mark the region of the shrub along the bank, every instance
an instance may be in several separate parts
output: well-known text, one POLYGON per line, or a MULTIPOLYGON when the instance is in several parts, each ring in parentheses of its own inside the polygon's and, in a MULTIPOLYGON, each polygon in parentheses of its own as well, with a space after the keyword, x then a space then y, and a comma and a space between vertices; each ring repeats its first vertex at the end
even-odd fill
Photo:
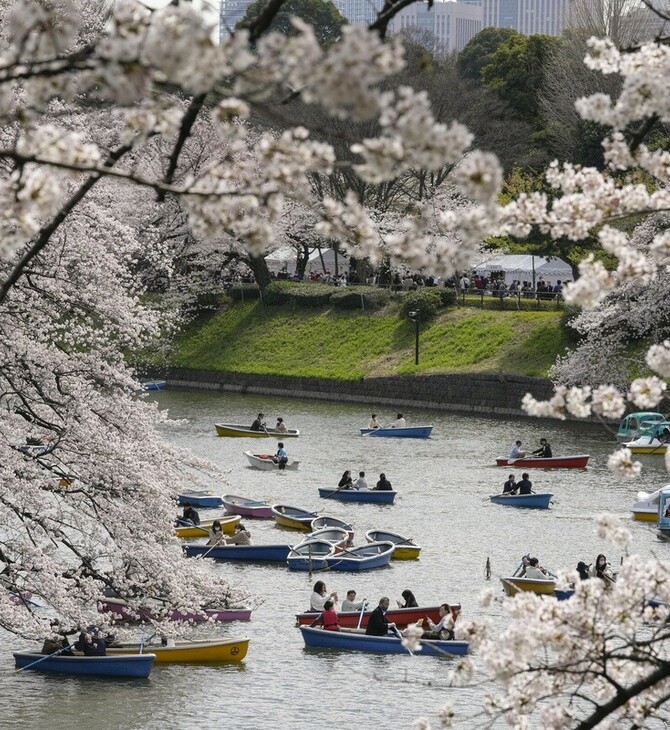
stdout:
POLYGON ((333 287, 323 284, 283 281, 275 281, 266 288, 264 298, 265 303, 269 305, 284 305, 288 304, 300 308, 324 307, 328 305, 330 297, 333 292, 333 287))
POLYGON ((388 290, 369 286, 354 286, 335 290, 330 297, 330 302, 333 307, 341 309, 382 309, 390 300, 390 294, 388 290))
POLYGON ((403 316, 408 317, 410 312, 415 312, 418 321, 424 322, 434 317, 442 305, 442 300, 439 291, 431 287, 417 290, 410 292, 403 296, 401 311, 403 316))
POLYGON ((260 298, 260 287, 255 283, 250 284, 234 284, 227 292, 233 301, 240 301, 251 300, 260 298))

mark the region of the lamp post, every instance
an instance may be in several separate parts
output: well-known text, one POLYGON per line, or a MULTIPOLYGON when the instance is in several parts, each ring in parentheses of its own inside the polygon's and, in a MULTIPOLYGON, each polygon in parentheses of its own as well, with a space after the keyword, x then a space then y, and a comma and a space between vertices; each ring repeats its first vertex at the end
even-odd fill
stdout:
POLYGON ((419 313, 416 311, 409 311, 408 314, 409 319, 415 323, 415 365, 419 365, 419 313))

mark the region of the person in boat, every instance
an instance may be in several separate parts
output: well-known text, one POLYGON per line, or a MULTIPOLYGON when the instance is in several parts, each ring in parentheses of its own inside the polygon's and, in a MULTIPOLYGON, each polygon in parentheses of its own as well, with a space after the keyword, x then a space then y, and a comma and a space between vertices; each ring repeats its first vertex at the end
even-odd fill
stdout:
POLYGON ((259 413, 255 420, 252 423, 250 427, 252 431, 263 431, 265 430, 264 413, 259 413))
POLYGON ((590 573, 590 569, 591 565, 587 565, 584 561, 579 561, 577 564, 576 570, 579 576, 580 580, 587 580, 591 577, 590 573))
POLYGON ((532 455, 541 458, 552 458, 552 450, 546 438, 540 438, 540 447, 537 449, 531 452, 532 455))
POLYGON ((515 474, 510 474, 507 481, 504 482, 503 487, 503 494, 508 494, 512 495, 517 493, 517 485, 515 481, 515 474))
POLYGON ((343 474, 338 483, 338 489, 351 489, 353 484, 353 480, 351 474, 351 470, 345 470, 343 474))
POLYGON ((275 431, 282 433, 286 433, 288 430, 286 426, 282 417, 278 417, 277 422, 275 427, 275 431))
POLYGON ((81 632, 78 639, 74 644, 74 648, 78 651, 83 652, 85 656, 106 656, 106 643, 105 638, 100 630, 98 626, 92 626, 81 632))
POLYGON ((392 490, 392 485, 390 481, 386 477, 385 473, 381 473, 379 479, 374 488, 376 490, 392 490))
POLYGON ((395 421, 388 427, 393 428, 405 428, 406 426, 406 421, 402 413, 398 413, 397 416, 396 421, 395 421))
POLYGON ((356 599, 357 592, 352 589, 347 591, 346 597, 343 601, 341 607, 341 611, 344 612, 360 611, 368 604, 366 599, 357 602, 356 599))
POLYGON ((273 458, 273 459, 278 466, 278 470, 284 470, 288 461, 288 455, 283 442, 279 442, 277 451, 273 458))
POLYGON ((352 488, 358 490, 364 489, 368 489, 368 483, 365 477, 365 472, 360 470, 357 480, 353 483, 352 488))
POLYGON ((334 601, 329 599, 325 601, 323 611, 311 625, 312 626, 321 625, 325 631, 339 631, 340 629, 338 615, 334 607, 334 601))
POLYGON ((225 544, 226 540, 222 530, 221 525, 219 520, 214 520, 211 527, 209 531, 209 538, 207 544, 209 546, 213 546, 225 544))
POLYGON ((611 568, 604 554, 598 554, 595 564, 591 570, 591 577, 595 577, 599 578, 604 582, 606 587, 611 586, 615 581, 611 568))
POLYGON ((240 522, 235 526, 234 535, 229 538, 225 540, 226 544, 243 545, 251 545, 251 536, 248 530, 246 530, 245 526, 240 522))
POLYGON ((522 473, 522 479, 516 484, 518 494, 523 495, 532 494, 532 483, 529 479, 528 473, 522 473))
POLYGON ((539 565, 539 560, 535 557, 530 557, 521 577, 529 579, 534 579, 547 580, 549 576, 548 575, 544 568, 539 565))
POLYGON ((446 603, 442 603, 439 608, 440 621, 436 624, 428 617, 427 619, 429 630, 424 631, 422 638, 426 639, 441 640, 454 640, 454 619, 452 614, 451 607, 446 603))
POLYGON ((189 502, 184 502, 183 507, 183 512, 182 517, 177 519, 177 526, 198 526, 200 523, 200 518, 198 513, 189 502))
POLYGON ((366 629, 366 634, 374 636, 386 636, 391 628, 396 629, 395 623, 389 622, 386 616, 389 606, 391 600, 387 597, 382 597, 379 602, 378 606, 374 609, 370 615, 366 629))
POLYGON ((523 443, 519 440, 516 440, 511 449, 509 458, 514 459, 525 458, 525 451, 521 449, 523 443))
POLYGON ((312 594, 310 598, 310 611, 314 611, 323 612, 326 600, 330 600, 337 604, 338 596, 336 592, 329 593, 328 595, 325 583, 320 580, 315 583, 312 594))
POLYGON ((399 608, 411 608, 418 607, 418 603, 412 591, 406 588, 401 594, 404 602, 396 601, 399 608))
POLYGON ((382 427, 381 423, 377 420, 377 418, 376 414, 372 414, 369 422, 368 427, 370 429, 377 429, 382 428, 382 427))

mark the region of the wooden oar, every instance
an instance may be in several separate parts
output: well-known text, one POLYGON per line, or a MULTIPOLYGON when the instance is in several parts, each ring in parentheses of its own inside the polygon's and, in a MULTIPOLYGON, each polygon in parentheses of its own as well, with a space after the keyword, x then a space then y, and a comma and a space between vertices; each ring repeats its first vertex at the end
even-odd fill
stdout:
POLYGON ((341 491, 352 487, 348 487, 345 485, 341 486, 343 487, 339 487, 331 492, 327 494, 322 496, 322 498, 328 498, 337 493, 341 491))
POLYGON ((365 612, 366 602, 366 601, 365 597, 362 601, 361 611, 360 612, 358 621, 357 626, 356 628, 359 629, 361 625, 364 612, 365 612))

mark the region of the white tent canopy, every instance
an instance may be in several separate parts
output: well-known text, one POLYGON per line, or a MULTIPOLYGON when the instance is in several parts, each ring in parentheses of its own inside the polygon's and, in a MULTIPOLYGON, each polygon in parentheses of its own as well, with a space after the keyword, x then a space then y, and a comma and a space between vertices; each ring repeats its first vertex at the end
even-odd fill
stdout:
POLYGON ((560 258, 548 258, 530 255, 499 255, 475 267, 474 272, 479 275, 489 277, 493 274, 503 274, 505 283, 509 285, 514 281, 522 281, 537 282, 541 277, 545 281, 554 284, 559 280, 563 282, 573 280, 572 267, 560 258))
MULTIPOLYGON (((325 273, 324 268, 332 274, 335 274, 335 258, 337 255, 337 268, 339 275, 348 270, 349 266, 348 257, 340 252, 336 253, 332 248, 324 248, 320 251, 323 258, 323 266, 318 250, 314 251, 310 254, 306 272, 317 271, 320 273, 325 273)), ((284 247, 273 252, 266 257, 267 266, 271 272, 278 273, 286 267, 285 269, 289 274, 293 274, 296 269, 296 264, 297 254, 295 249, 291 247, 284 247)))

